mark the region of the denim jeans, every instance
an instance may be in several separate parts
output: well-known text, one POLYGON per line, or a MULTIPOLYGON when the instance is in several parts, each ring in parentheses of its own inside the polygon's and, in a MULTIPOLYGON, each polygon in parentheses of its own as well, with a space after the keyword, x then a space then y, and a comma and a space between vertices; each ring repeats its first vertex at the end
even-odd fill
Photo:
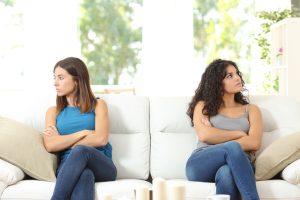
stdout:
POLYGON ((239 143, 232 141, 227 142, 210 146, 205 149, 193 152, 187 162, 186 167, 186 173, 188 180, 192 181, 211 182, 215 182, 217 194, 229 194, 231 200, 237 200, 241 199, 241 196, 245 200, 259 200, 259 198, 256 187, 256 183, 253 169, 251 164, 246 154, 241 147, 239 143))
POLYGON ((97 182, 112 181, 116 179, 117 171, 115 166, 111 159, 106 156, 101 152, 95 148, 81 145, 78 145, 72 150, 67 159, 60 164, 57 173, 57 178, 55 188, 51 200, 63 200, 67 199, 78 200, 82 199, 89 200, 94 200, 95 196, 95 181, 97 182))

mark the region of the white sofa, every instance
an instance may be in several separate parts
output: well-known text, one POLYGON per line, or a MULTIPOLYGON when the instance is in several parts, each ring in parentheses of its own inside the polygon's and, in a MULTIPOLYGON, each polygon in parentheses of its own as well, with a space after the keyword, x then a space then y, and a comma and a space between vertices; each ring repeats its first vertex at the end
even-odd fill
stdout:
MULTIPOLYGON (((187 106, 191 97, 149 97, 125 95, 104 95, 100 96, 108 103, 110 120, 110 140, 113 147, 113 158, 118 170, 117 181, 100 183, 96 183, 96 199, 106 193, 112 194, 114 199, 118 199, 122 197, 133 198, 134 194, 134 188, 141 186, 151 187, 150 178, 161 177, 167 179, 169 184, 180 182, 186 184, 186 200, 202 200, 207 196, 215 193, 214 183, 192 182, 187 181, 185 175, 185 164, 187 159, 196 145, 196 135, 186 114, 187 106)), ((264 133, 261 151, 278 138, 295 131, 300 131, 300 102, 286 97, 262 96, 251 97, 251 102, 255 103, 261 107, 264 123, 264 133)), ((11 118, 26 124, 41 131, 44 127, 44 115, 48 107, 55 104, 54 95, 29 94, 21 93, 0 93, 0 116, 11 118)), ((16 182, 6 180, 0 176, 0 199, 7 200, 18 200, 22 199, 31 200, 50 199, 54 186, 54 182, 50 182, 24 179, 16 182)), ((278 199, 282 200, 295 199, 300 199, 300 187, 283 180, 278 180, 257 181, 258 192, 262 200, 278 199)))

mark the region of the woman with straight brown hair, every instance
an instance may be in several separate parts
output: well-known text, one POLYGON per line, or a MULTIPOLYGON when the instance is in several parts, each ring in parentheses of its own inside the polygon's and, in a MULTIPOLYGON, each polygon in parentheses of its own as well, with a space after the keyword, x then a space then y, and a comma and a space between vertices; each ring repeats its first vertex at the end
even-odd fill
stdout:
POLYGON ((51 107, 47 110, 46 117, 46 128, 44 132, 44 143, 48 152, 54 152, 59 153, 60 161, 57 171, 57 179, 53 195, 51 199, 55 200, 72 199, 80 199, 93 200, 95 197, 95 182, 112 181, 116 179, 117 170, 112 160, 112 148, 108 140, 109 133, 108 112, 106 104, 103 100, 97 100, 91 91, 88 71, 84 62, 77 58, 73 57, 68 57, 56 63, 54 67, 54 84, 57 93, 56 102, 56 107, 51 107))

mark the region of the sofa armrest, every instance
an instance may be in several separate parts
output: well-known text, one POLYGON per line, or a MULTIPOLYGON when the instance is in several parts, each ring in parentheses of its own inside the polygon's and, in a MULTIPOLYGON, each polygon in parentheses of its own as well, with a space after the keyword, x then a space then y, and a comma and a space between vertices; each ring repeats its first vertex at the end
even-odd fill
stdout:
POLYGON ((18 167, 1 159, 0 160, 0 181, 7 185, 11 185, 16 183, 24 178, 25 176, 24 172, 18 167))
POLYGON ((281 175, 283 179, 292 184, 294 184, 300 186, 300 159, 298 159, 290 164, 282 171, 281 175))

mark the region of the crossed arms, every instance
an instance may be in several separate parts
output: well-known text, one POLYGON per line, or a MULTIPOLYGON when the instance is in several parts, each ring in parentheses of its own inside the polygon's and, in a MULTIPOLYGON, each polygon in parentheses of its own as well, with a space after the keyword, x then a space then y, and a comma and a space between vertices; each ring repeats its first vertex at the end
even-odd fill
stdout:
POLYGON ((196 106, 194 112, 193 120, 195 129, 198 137, 200 141, 210 144, 216 144, 225 142, 230 141, 235 141, 239 143, 244 151, 257 151, 260 147, 261 143, 262 131, 262 119, 260 110, 257 106, 253 104, 249 105, 249 118, 250 128, 248 134, 242 131, 236 130, 231 131, 219 129, 211 126, 206 116, 202 114, 202 111, 204 106, 204 102, 200 101, 196 106))
POLYGON ((106 145, 108 141, 109 127, 108 115, 108 111, 106 103, 102 100, 97 100, 97 103, 95 107, 95 130, 84 130, 67 135, 60 135, 56 128, 56 107, 52 107, 47 110, 46 115, 46 128, 43 135, 44 143, 45 147, 48 152, 56 152, 70 148, 72 148, 77 145, 83 145, 95 147, 98 147, 106 145))

